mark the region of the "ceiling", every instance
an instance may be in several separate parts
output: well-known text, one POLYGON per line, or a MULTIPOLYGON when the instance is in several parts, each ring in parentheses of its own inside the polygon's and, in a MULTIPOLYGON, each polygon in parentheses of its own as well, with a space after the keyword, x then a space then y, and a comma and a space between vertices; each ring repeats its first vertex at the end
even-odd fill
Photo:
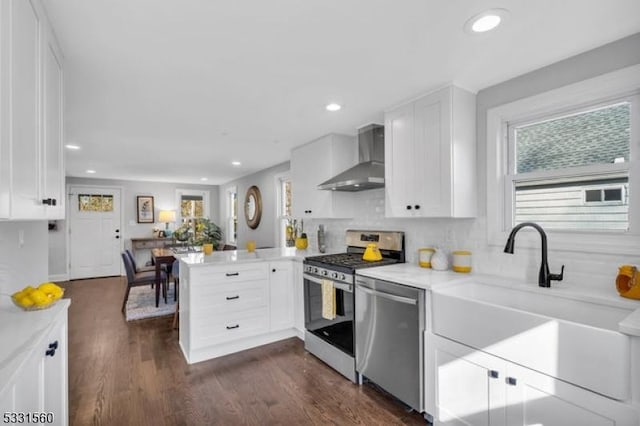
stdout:
POLYGON ((70 176, 190 183, 220 184, 288 160, 290 149, 331 132, 354 134, 359 125, 383 120, 383 110, 409 98, 452 81, 473 92, 640 31, 640 2, 636 0, 474 0, 270 0, 220 1, 204 0, 43 0, 65 57, 66 143, 78 144, 82 149, 66 152, 66 174, 70 176), (467 19, 485 9, 503 6, 511 12, 505 23, 490 33, 469 35, 462 29, 467 19), (324 108, 331 101, 344 105, 341 111, 331 113, 324 108), (87 176, 86 169, 94 169, 97 173, 87 176), (231 161, 240 161, 242 166, 232 166, 231 161))

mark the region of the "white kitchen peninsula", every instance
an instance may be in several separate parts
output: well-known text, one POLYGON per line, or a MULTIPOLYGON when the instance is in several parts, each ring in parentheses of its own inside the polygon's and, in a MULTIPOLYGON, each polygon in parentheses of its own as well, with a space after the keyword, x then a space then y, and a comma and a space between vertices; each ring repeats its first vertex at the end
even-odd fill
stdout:
POLYGON ((215 252, 210 255, 191 253, 181 257, 180 280, 180 346, 188 363, 194 363, 295 336, 303 338, 303 302, 301 270, 304 257, 316 254, 310 250, 299 251, 294 248, 256 250, 251 253, 243 250, 215 252))

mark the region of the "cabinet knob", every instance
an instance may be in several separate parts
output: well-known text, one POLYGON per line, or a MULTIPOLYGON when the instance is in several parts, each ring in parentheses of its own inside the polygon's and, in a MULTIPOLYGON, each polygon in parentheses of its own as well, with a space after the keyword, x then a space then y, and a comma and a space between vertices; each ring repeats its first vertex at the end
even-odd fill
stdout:
POLYGON ((415 210, 419 210, 420 209, 420 205, 415 205, 414 208, 415 210))
POLYGON ((48 349, 45 354, 47 355, 45 356, 49 356, 53 357, 54 356, 56 351, 54 350, 56 349, 48 349))
POLYGON ((488 372, 488 376, 491 378, 499 378, 499 372, 495 370, 489 370, 488 372))
POLYGON ((273 267, 272 272, 274 272, 275 274, 276 270, 275 267, 274 269, 273 267))
POLYGON ((45 205, 51 205, 51 199, 49 198, 45 199, 42 199, 42 204, 45 205))
POLYGON ((118 239, 121 237, 118 235, 116 235, 115 238, 118 239))
POLYGON ((406 207, 407 210, 411 210, 412 208, 412 206, 408 205, 406 207))
POLYGON ((50 343, 48 347, 50 348, 48 349, 54 349, 54 350, 58 349, 59 344, 57 340, 52 343, 50 343))
POLYGON ((514 386, 518 383, 517 382, 516 378, 511 377, 507 377, 506 379, 506 383, 509 385, 514 386))
POLYGON ((56 199, 52 199, 51 202, 52 204, 50 205, 55 206, 57 205, 57 201, 56 199))

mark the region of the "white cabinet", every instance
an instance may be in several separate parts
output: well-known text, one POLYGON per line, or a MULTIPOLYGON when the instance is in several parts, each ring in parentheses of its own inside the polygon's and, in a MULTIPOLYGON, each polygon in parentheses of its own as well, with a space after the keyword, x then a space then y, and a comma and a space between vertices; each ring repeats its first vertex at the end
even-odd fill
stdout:
POLYGON ((37 0, 7 0, 0 4, 0 119, 0 210, 0 218, 11 219, 33 219, 64 218, 64 171, 62 146, 63 122, 62 58, 41 5, 37 0))
POLYGON ((505 425, 512 426, 540 424, 547 426, 560 426, 575 424, 587 426, 606 425, 629 426, 638 424, 637 412, 627 405, 516 364, 435 335, 429 335, 428 339, 434 354, 434 360, 435 404, 434 425, 505 425))
POLYGON ((299 337, 304 338, 305 326, 304 319, 305 321, 304 302, 304 292, 303 263, 294 261, 293 264, 293 281, 294 313, 294 325, 299 337))
POLYGON ((449 86, 385 113, 385 211, 387 217, 476 217, 476 192, 475 95, 455 86, 449 86))
POLYGON ((292 150, 291 159, 292 189, 292 200, 293 216, 301 218, 348 218, 353 217, 353 194, 337 191, 322 190, 316 189, 318 185, 353 166, 357 163, 357 146, 355 137, 335 134, 331 134, 292 150))
POLYGON ((294 327, 294 300, 293 277, 293 265, 291 261, 278 261, 276 262, 270 262, 269 266, 270 272, 269 280, 270 306, 270 327, 271 331, 283 330, 294 327))
MULTIPOLYGON (((68 425, 68 386, 67 309, 63 308, 59 312, 47 333, 37 339, 28 352, 20 355, 24 360, 17 369, 11 380, 0 388, 0 413, 10 412, 30 414, 39 413, 50 413, 46 422, 38 416, 39 423, 52 423, 56 425, 68 425)), ((15 324, 16 328, 20 329, 21 325, 15 324)), ((25 421, 19 423, 29 423, 25 421)))
POLYGON ((283 339, 295 336, 296 332, 293 327, 293 266, 290 260, 283 261, 238 263, 233 262, 208 265, 191 265, 183 262, 180 269, 180 330, 179 343, 188 363, 198 362, 283 339))

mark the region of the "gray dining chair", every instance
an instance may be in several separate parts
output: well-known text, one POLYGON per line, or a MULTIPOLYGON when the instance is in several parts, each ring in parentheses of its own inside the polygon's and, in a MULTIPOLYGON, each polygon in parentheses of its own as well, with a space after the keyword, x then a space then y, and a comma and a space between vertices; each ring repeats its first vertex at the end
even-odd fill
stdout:
MULTIPOLYGON (((134 264, 130 256, 126 252, 122 252, 122 257, 124 264, 127 277, 127 286, 122 305, 122 311, 124 314, 131 287, 154 284, 155 284, 156 276, 155 271, 136 272, 134 264)), ((167 275, 165 272, 161 272, 162 293, 166 304, 167 300, 167 275)), ((158 306, 159 300, 156 292, 156 306, 158 306)))

